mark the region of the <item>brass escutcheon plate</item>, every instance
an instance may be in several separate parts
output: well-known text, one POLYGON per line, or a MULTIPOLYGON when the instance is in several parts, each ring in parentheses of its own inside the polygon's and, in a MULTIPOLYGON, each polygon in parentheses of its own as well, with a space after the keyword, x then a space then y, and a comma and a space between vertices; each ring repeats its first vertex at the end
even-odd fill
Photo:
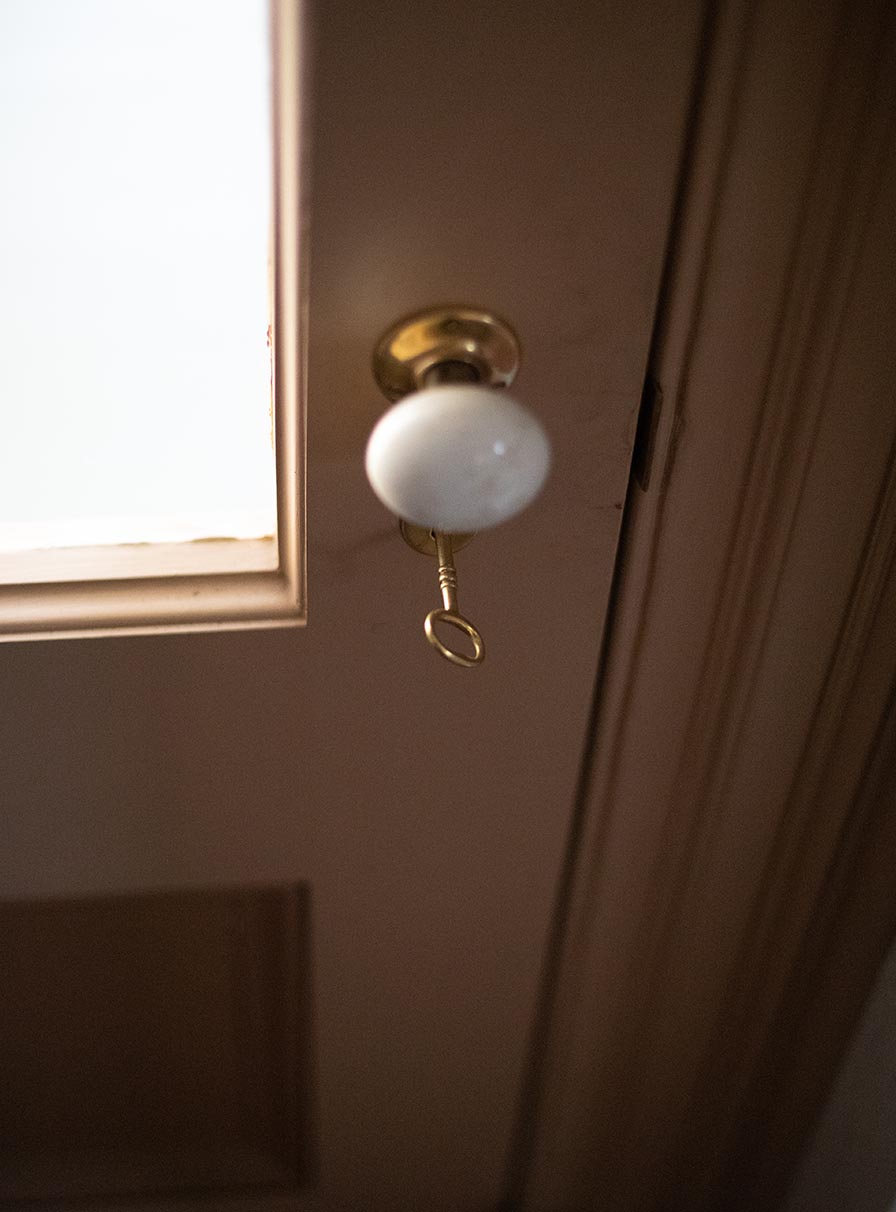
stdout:
MULTIPOLYGON (((432 529, 416 525, 401 519, 399 523, 400 532, 406 543, 418 553, 435 557, 437 556, 437 547, 432 529)), ((466 534, 452 534, 451 539, 452 550, 457 551, 463 548, 476 536, 472 533, 466 534)))
POLYGON ((480 383, 487 386, 506 387, 513 381, 519 367, 520 351, 518 339, 507 323, 489 312, 474 307, 446 305, 415 313, 396 323, 381 337, 374 350, 373 371, 377 384, 388 399, 395 401, 426 386, 426 374, 441 363, 465 363, 475 369, 480 383))

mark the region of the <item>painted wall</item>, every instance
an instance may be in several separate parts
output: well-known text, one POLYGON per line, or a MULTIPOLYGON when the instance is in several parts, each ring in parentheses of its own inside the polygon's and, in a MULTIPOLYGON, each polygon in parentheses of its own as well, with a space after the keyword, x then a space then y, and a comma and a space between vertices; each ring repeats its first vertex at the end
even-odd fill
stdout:
POLYGON ((891 949, 852 1042, 844 1058, 824 1114, 800 1164, 784 1212, 896 1212, 896 982, 896 944, 891 949))

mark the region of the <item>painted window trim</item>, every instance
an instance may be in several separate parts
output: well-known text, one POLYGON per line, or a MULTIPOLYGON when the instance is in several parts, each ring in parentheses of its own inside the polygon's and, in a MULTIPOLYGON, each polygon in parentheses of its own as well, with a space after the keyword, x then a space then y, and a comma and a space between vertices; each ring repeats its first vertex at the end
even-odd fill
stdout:
POLYGON ((275 567, 264 571, 264 564, 272 564, 271 540, 226 541, 229 566, 238 571, 210 572, 223 544, 217 542, 77 550, 64 556, 73 562, 72 579, 36 580, 0 585, 0 641, 221 629, 302 626, 306 618, 305 547, 305 389, 307 286, 304 242, 306 203, 303 191, 305 150, 302 21, 301 0, 271 0, 274 155, 274 277, 272 334, 278 531, 275 567), (149 553, 154 571, 162 564, 166 575, 141 575, 141 562, 149 553), (92 565, 106 575, 89 575, 92 565))

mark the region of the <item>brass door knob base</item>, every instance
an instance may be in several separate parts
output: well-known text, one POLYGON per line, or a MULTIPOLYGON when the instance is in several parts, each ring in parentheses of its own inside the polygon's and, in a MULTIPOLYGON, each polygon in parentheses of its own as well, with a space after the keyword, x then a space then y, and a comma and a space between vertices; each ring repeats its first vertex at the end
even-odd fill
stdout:
POLYGON ((374 377, 383 394, 394 402, 433 383, 430 373, 435 371, 440 382, 463 380, 474 381, 485 386, 506 387, 513 381, 519 367, 520 349, 516 335, 507 323, 488 312, 472 307, 446 305, 425 310, 406 317, 391 327, 378 341, 373 356, 374 377))

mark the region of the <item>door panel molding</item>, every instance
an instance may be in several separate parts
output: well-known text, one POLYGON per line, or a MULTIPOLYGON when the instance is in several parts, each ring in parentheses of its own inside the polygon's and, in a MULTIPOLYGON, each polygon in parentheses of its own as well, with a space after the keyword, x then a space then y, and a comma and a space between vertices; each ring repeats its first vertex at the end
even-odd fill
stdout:
MULTIPOLYGON (((896 526, 892 467, 896 428, 891 389, 896 367, 886 320, 896 303, 896 259, 890 221, 896 202, 893 162, 894 42, 886 6, 873 0, 853 6, 792 0, 785 5, 733 2, 719 8, 693 159, 649 369, 664 398, 651 485, 630 498, 594 740, 593 767, 577 843, 527 1199, 532 1208, 706 1209, 734 1207, 727 1180, 745 1119, 762 1101, 756 1083, 782 1027, 786 998, 814 933, 837 921, 824 907, 832 870, 879 956, 896 923, 870 918, 876 890, 856 896, 861 854, 885 835, 880 813, 868 811, 868 771, 893 760, 881 747, 896 669, 896 597, 892 590, 896 526)), ((874 973, 852 979, 844 1023, 858 1011, 874 973)), ((828 1034, 812 1061, 830 1076, 841 1044, 828 1034)), ((768 1143, 753 1123, 752 1148, 761 1154, 768 1143)))

